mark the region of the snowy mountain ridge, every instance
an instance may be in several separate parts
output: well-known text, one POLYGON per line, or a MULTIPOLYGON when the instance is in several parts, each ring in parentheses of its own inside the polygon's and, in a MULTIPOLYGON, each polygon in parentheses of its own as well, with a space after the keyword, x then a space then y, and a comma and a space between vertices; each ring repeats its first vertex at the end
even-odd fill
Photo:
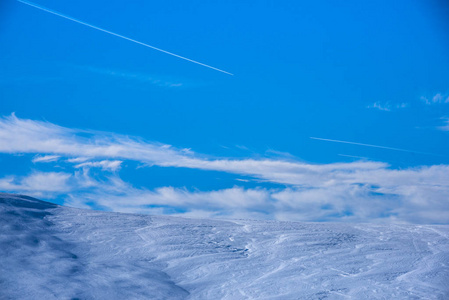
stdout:
POLYGON ((84 210, 60 206, 25 196, 6 194, 0 195, 0 299, 449 299, 449 226, 423 225, 396 225, 328 223, 310 223, 242 220, 205 220, 160 216, 138 215, 84 210))

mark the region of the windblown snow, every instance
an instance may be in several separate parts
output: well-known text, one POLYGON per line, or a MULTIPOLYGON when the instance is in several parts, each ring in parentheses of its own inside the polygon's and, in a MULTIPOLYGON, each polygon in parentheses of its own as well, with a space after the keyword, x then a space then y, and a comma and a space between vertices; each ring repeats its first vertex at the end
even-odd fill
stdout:
POLYGON ((205 220, 92 211, 59 206, 24 196, 0 194, 0 299, 277 299, 449 299, 449 226, 349 224, 335 223, 309 223, 237 220, 205 220))

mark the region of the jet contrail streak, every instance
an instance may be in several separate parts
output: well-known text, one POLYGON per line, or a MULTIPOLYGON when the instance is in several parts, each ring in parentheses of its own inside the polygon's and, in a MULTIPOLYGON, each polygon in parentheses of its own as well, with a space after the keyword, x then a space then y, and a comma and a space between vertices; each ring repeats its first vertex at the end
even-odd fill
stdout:
POLYGON ((144 46, 164 53, 174 56, 178 58, 183 59, 196 64, 230 75, 234 75, 233 74, 217 68, 199 62, 179 55, 175 54, 153 46, 144 43, 107 30, 101 28, 84 22, 62 14, 57 12, 40 6, 32 3, 21 0, 17 0, 17 1, 44 11, 64 18, 75 22, 95 29, 124 39, 144 46))
POLYGON ((377 148, 391 150, 419 154, 431 155, 433 156, 446 157, 446 156, 430 153, 420 152, 411 150, 396 148, 383 146, 368 144, 353 142, 337 140, 328 139, 315 137, 310 137, 310 139, 320 140, 323 141, 340 143, 356 145, 361 146, 377 148))

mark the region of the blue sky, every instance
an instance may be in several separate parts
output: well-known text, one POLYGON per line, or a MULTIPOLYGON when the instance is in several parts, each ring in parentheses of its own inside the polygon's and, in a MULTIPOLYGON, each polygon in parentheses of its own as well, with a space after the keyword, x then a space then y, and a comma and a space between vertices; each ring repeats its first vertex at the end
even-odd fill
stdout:
POLYGON ((444 1, 348 1, 341 3, 334 1, 243 1, 164 1, 155 3, 147 1, 39 1, 34 3, 107 30, 235 74, 228 75, 142 46, 51 14, 17 1, 7 0, 0 5, 0 112, 2 116, 0 136, 0 191, 31 194, 58 203, 109 210, 214 217, 240 217, 310 221, 398 221, 421 223, 448 223, 449 109, 449 21, 443 17, 449 10, 444 1), (379 146, 383 148, 319 140, 312 137, 379 146), (92 150, 96 144, 109 150, 92 150))

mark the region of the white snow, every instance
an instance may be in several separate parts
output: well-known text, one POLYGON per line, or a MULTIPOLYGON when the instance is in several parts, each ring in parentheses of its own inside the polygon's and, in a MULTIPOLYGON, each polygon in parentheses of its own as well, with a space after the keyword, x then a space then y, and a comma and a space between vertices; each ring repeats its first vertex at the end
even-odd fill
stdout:
POLYGON ((0 194, 0 299, 277 299, 449 299, 449 226, 421 225, 391 225, 324 223, 308 223, 240 220, 205 220, 92 211, 58 206, 23 196, 0 194))

